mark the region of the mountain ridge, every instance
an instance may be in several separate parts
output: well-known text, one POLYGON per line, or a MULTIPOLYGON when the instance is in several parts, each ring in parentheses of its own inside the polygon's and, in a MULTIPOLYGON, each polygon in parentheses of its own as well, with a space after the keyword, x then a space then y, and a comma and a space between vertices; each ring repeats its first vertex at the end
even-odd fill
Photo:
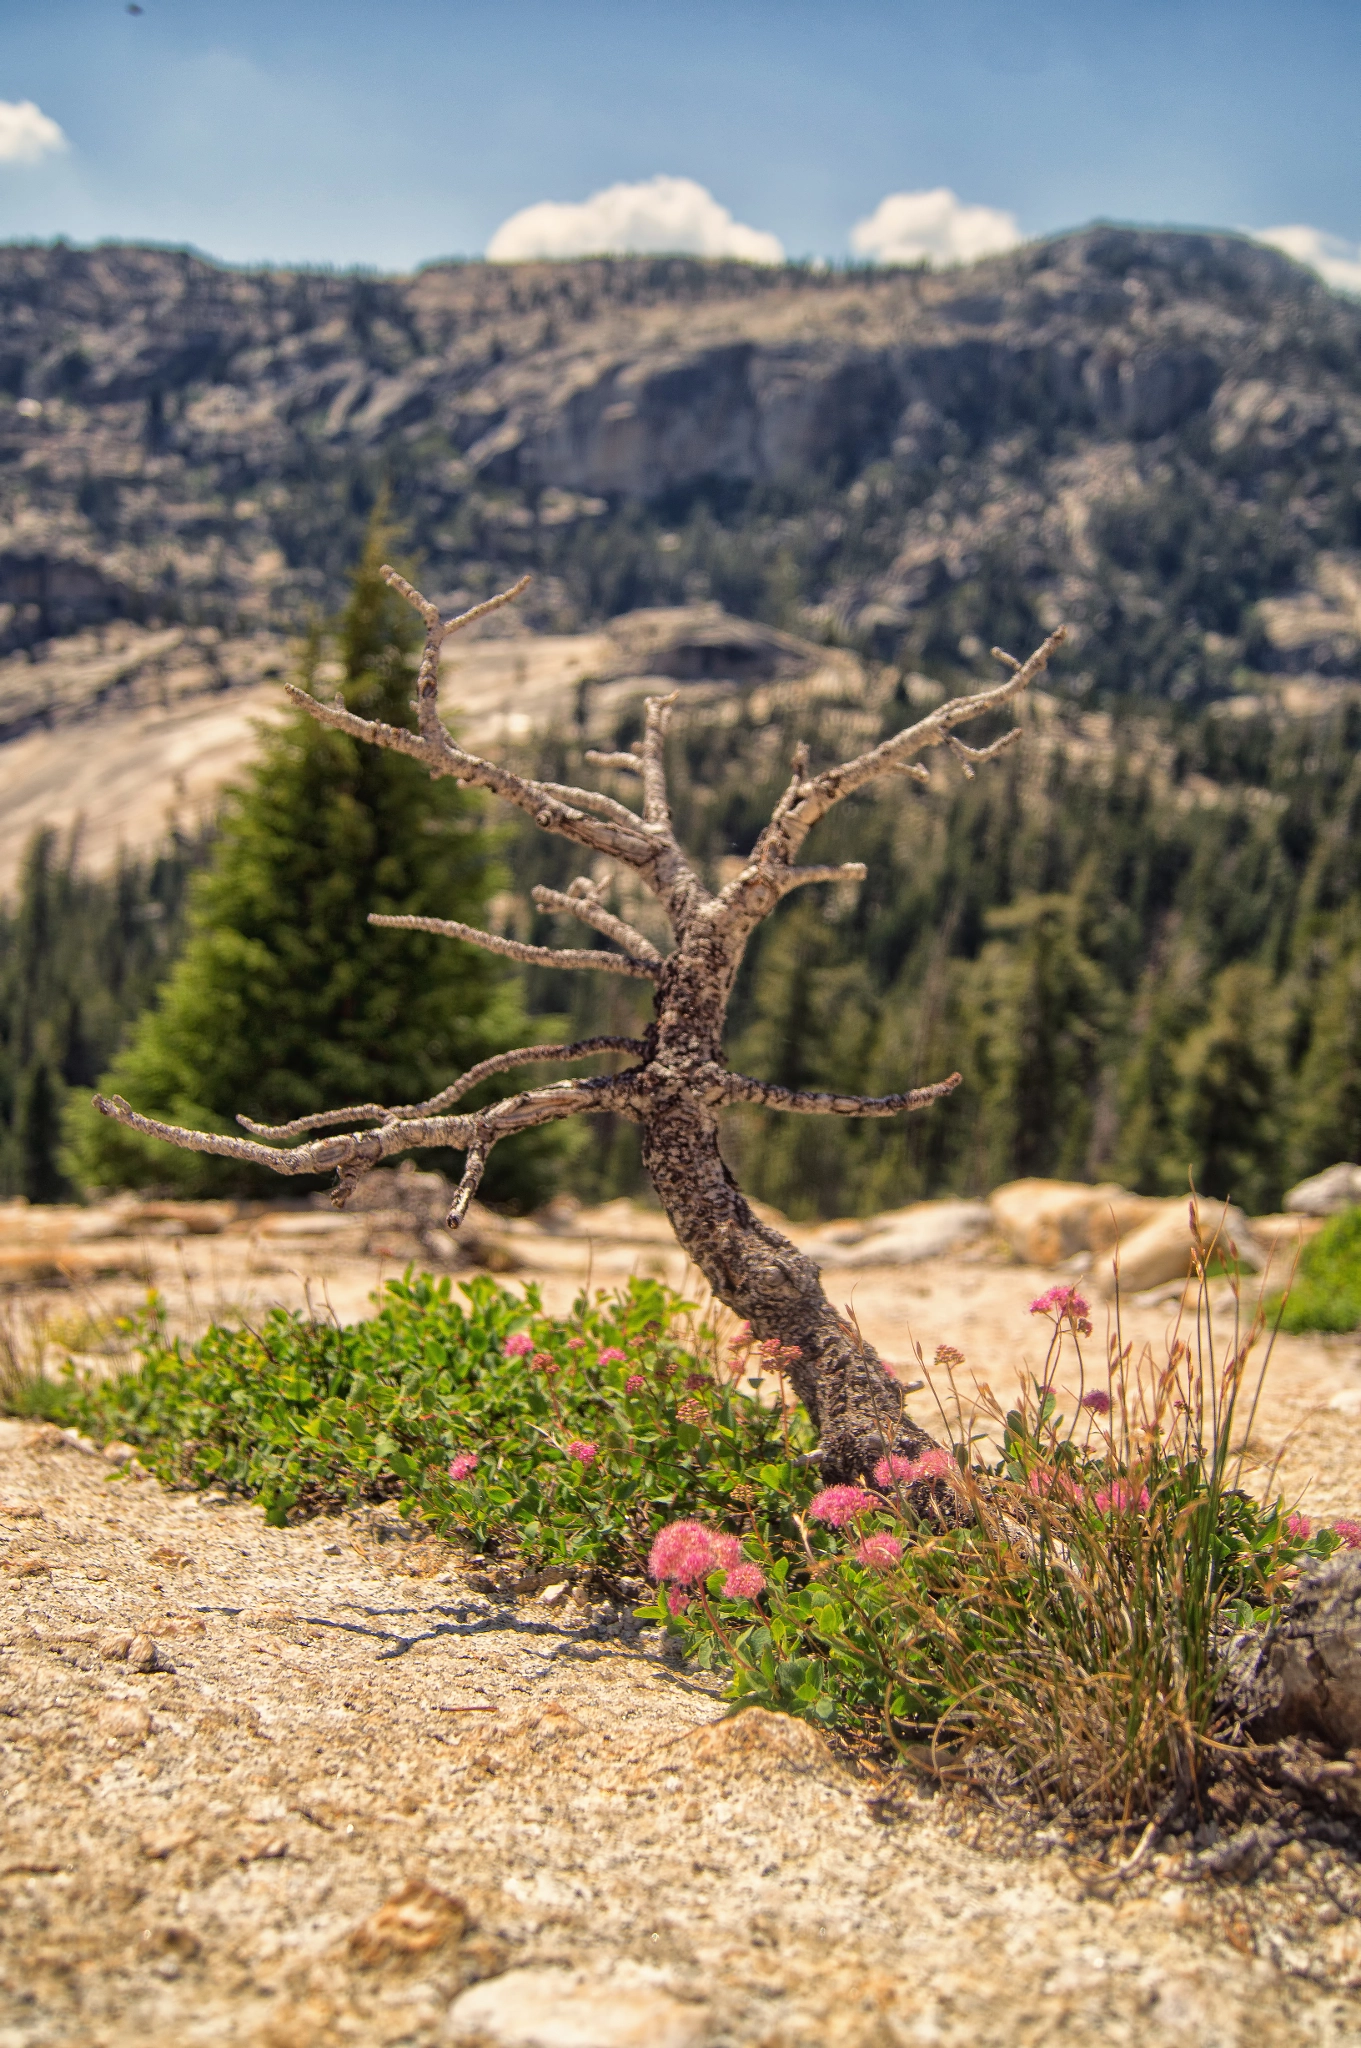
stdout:
POLYGON ((1063 615, 1075 626, 1068 680, 1078 688, 1194 699, 1231 693, 1247 671, 1356 676, 1361 638, 1361 311, 1275 250, 1229 235, 1095 226, 956 271, 768 269, 676 257, 508 265, 435 263, 408 277, 237 269, 142 246, 0 248, 0 655, 119 618, 241 631, 294 630, 334 602, 374 495, 386 484, 440 599, 476 597, 527 568, 537 573, 526 616, 539 629, 570 632, 642 606, 716 599, 730 611, 849 641, 879 659, 949 669, 977 642, 1037 633, 1063 615))

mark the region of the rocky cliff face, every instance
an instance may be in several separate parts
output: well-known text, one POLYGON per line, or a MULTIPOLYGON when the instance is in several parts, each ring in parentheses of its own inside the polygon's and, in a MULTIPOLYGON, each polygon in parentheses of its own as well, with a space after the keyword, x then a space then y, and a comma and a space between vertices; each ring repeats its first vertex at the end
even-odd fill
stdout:
POLYGON ((183 253, 133 248, 0 250, 0 654, 119 617, 225 630, 289 626, 333 600, 375 490, 386 480, 441 596, 473 595, 527 566, 539 571, 531 617, 561 631, 641 605, 719 598, 730 610, 849 635, 878 656, 947 669, 1000 635, 1022 636, 1064 614, 1077 624, 1076 684, 1189 696, 1242 688, 1273 670, 1355 674, 1361 637, 1361 312, 1275 253, 1231 237, 1095 229, 944 276, 903 272, 846 274, 648 259, 514 266, 436 265, 409 279, 225 270, 183 253))

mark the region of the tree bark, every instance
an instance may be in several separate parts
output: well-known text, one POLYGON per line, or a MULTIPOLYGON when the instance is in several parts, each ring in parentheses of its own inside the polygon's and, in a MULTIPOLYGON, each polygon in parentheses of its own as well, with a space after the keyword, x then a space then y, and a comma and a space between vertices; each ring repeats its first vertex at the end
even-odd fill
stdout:
POLYGON ((1060 627, 1024 663, 993 649, 1010 674, 1005 682, 948 702, 859 757, 810 776, 807 747, 795 749, 791 778, 742 871, 714 894, 675 841, 667 795, 664 750, 671 698, 647 699, 645 733, 636 754, 595 756, 599 763, 642 779, 641 813, 603 793, 536 780, 466 752, 443 724, 437 702, 442 641, 517 595, 528 579, 449 622, 392 569, 384 577, 423 617, 427 636, 417 678, 417 731, 377 723, 288 685, 293 701, 323 725, 400 753, 514 805, 543 829, 632 870, 662 908, 675 946, 668 955, 605 906, 598 882, 580 878, 567 892, 539 888, 536 901, 586 921, 623 950, 543 948, 445 920, 375 915, 372 923, 431 930, 523 960, 649 979, 656 984, 654 1020, 643 1042, 595 1039, 560 1048, 526 1047, 484 1063, 423 1104, 326 1111, 269 1130, 241 1117, 250 1139, 192 1131, 145 1118, 119 1098, 95 1097, 96 1108, 127 1126, 178 1146, 262 1164, 290 1176, 334 1169, 338 1206, 380 1160, 427 1145, 463 1150, 466 1168, 447 1220, 456 1229, 476 1192, 489 1151, 503 1136, 578 1113, 619 1112, 641 1126, 644 1164, 678 1238, 719 1299, 747 1321, 757 1339, 793 1348, 788 1374, 819 1435, 822 1474, 832 1484, 868 1480, 887 1450, 919 1454, 932 1440, 904 1414, 902 1390, 851 1321, 836 1314, 826 1297, 814 1262, 752 1212, 718 1150, 717 1109, 732 1102, 758 1102, 787 1113, 882 1117, 925 1107, 952 1090, 961 1076, 877 1099, 788 1089, 729 1072, 722 1053, 726 1010, 749 936, 792 889, 864 877, 862 864, 796 865, 807 834, 835 805, 884 775, 930 780, 917 756, 939 747, 953 756, 967 775, 1020 739, 1018 726, 981 748, 965 747, 954 728, 1007 707, 1041 674, 1065 635, 1060 627), (443 1113, 479 1079, 543 1057, 570 1060, 604 1049, 638 1051, 639 1063, 617 1075, 553 1083, 461 1116, 443 1113), (311 1138, 346 1122, 377 1128, 311 1138))

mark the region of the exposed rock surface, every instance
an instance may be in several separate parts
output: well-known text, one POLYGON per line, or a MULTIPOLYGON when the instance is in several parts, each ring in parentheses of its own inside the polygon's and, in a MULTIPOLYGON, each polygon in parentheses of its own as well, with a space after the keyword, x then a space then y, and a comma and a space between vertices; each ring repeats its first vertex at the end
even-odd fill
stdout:
POLYGON ((1227 1696, 1239 1718, 1255 1739, 1268 1743, 1295 1736, 1319 1737, 1340 1753, 1361 1749, 1361 1553, 1344 1552, 1305 1576, 1278 1625, 1258 1645, 1244 1644, 1227 1696))
POLYGON ((1288 1191, 1284 1198, 1284 1207, 1289 1212, 1310 1217, 1325 1217, 1361 1203, 1361 1166, 1343 1161, 1307 1179, 1288 1191))
POLYGON ((1354 676, 1361 639, 1361 557, 1342 540, 1354 452, 1361 443, 1361 313, 1277 253, 1232 236, 1095 228, 940 276, 896 271, 851 275, 671 259, 516 265, 436 264, 409 278, 225 270, 184 252, 132 247, 0 249, 0 653, 123 617, 218 625, 293 624, 336 596, 378 469, 390 474, 435 588, 451 596, 522 564, 542 570, 532 616, 559 627, 640 601, 595 583, 572 549, 594 522, 636 553, 622 587, 662 588, 667 531, 637 555, 625 508, 646 503, 683 522, 693 493, 790 492, 788 533, 809 566, 806 598, 886 651, 988 565, 1082 626, 1142 616, 1162 570, 1137 562, 1119 520, 1182 489, 1234 550, 1234 587, 1225 603, 1184 600, 1189 636, 1158 650, 1159 674, 1127 685, 1185 691, 1228 684, 1235 662, 1354 676), (1259 531, 1256 506, 1269 494, 1277 526, 1259 531))

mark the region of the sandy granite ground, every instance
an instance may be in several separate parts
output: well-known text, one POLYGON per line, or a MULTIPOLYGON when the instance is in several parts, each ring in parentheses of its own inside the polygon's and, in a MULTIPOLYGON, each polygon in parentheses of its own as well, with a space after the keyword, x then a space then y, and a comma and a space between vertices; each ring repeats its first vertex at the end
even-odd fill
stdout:
POLYGON ((913 1795, 852 1774, 803 1726, 758 1715, 726 1724, 708 1684, 675 1669, 615 1611, 470 1586, 447 1551, 413 1542, 381 1517, 268 1530, 258 1512, 123 1479, 43 1426, 0 1424, 0 1526, 4 1550, 0 1717, 0 2043, 5 2048, 443 2043, 528 2048, 814 2048, 1153 2042, 1197 2048, 1319 2048, 1361 2041, 1361 1885, 1333 1850, 1291 1849, 1250 1886, 1178 1883, 1179 1866, 1164 1858, 1111 1901, 1093 1893, 1091 1862, 1051 1831, 1025 1837, 976 1806, 913 1795))
MULTIPOLYGON (((786 2048, 1121 2043, 1236 2048, 1361 2042, 1361 1877, 1337 1850, 1292 1845, 1252 1884, 1188 1884, 1170 1856, 1106 1898, 1088 1848, 963 1803, 854 1775, 802 1726, 757 1715, 729 1724, 710 1681, 674 1668, 624 1611, 481 1578, 445 1546, 414 1540, 387 1511, 272 1531, 255 1509, 125 1476, 42 1425, 0 1422, 0 2048, 441 2043, 526 2048, 786 2048)), ((143 1272, 9 1296, 10 1328, 49 1326, 67 1341, 155 1279, 180 1325, 283 1303, 361 1315, 394 1257, 358 1255, 330 1217, 304 1211, 213 1236, 147 1237, 143 1272)), ((959 1257, 827 1277, 884 1352, 915 1372, 911 1346, 953 1342, 1002 1396, 1042 1351, 1026 1304, 1055 1277, 984 1244, 959 1257)), ((1252 1437, 1314 1513, 1361 1510, 1361 1353, 1353 1340, 1281 1341, 1252 1437)), ((582 1236, 516 1225, 512 1286, 537 1278, 552 1308, 637 1270, 685 1276, 661 1219, 611 1204, 582 1236)), ((1128 1307, 1126 1333, 1161 1345, 1175 1304, 1128 1307)))

